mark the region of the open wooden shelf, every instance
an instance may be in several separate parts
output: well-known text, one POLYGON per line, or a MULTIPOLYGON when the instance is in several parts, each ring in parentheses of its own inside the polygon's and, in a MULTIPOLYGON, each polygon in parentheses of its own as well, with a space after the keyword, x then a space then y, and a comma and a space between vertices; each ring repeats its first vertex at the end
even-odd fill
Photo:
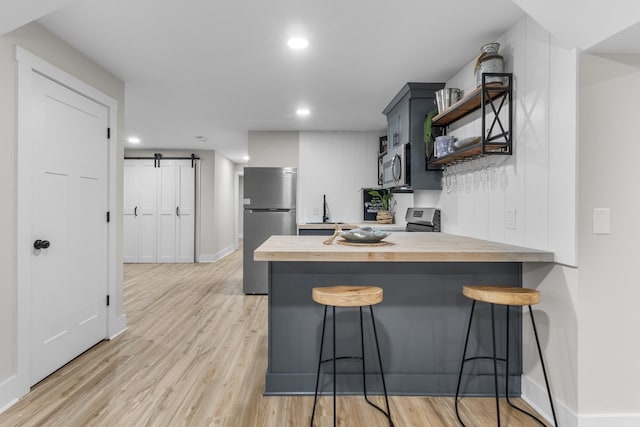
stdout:
POLYGON ((510 154, 507 150, 508 148, 506 144, 485 144, 485 153, 482 152, 482 142, 479 142, 472 145, 468 146, 439 158, 435 158, 429 161, 429 164, 433 166, 443 166, 474 158, 480 157, 484 154, 510 154))
MULTIPOLYGON (((472 91, 445 111, 432 118, 432 125, 437 126, 445 126, 455 121, 476 110, 481 106, 482 98, 482 87, 478 87, 472 91)), ((485 88, 491 100, 504 94, 507 89, 508 91, 508 86, 496 82, 494 83, 486 83, 485 88)))
POLYGON ((479 141, 439 158, 433 158, 433 151, 430 152, 427 162, 427 169, 432 168, 440 169, 444 166, 470 160, 486 155, 512 155, 512 91, 513 75, 509 73, 485 73, 482 77, 482 85, 472 91, 445 111, 432 118, 432 126, 438 126, 445 128, 452 123, 475 111, 481 111, 483 133, 478 137, 479 141), (485 81, 496 77, 501 78, 497 83, 485 81), (485 123, 488 112, 492 112, 489 123, 485 123), (507 117, 501 117, 501 111, 508 111, 507 117), (486 106, 490 105, 490 109, 486 106))

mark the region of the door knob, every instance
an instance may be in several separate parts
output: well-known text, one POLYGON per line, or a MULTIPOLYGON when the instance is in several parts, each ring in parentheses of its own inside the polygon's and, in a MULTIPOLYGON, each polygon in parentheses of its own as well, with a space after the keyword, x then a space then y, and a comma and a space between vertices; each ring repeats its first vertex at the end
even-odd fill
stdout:
POLYGON ((36 240, 33 245, 35 249, 46 249, 50 247, 50 242, 47 240, 36 240))

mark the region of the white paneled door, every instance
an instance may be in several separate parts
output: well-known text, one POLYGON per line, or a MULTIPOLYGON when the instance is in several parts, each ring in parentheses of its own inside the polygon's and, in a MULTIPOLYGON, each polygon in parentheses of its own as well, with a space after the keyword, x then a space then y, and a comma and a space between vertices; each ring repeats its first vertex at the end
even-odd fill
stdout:
POLYGON ((124 261, 134 263, 194 263, 195 251, 195 167, 191 160, 164 159, 159 161, 143 159, 125 159, 124 192, 124 261))
POLYGON ((184 263, 193 262, 195 258, 195 196, 196 192, 195 185, 195 171, 191 161, 186 161, 182 160, 177 162, 176 173, 176 183, 177 213, 175 242, 176 250, 175 254, 176 258, 176 262, 184 263))
POLYGON ((158 262, 163 263, 168 263, 175 262, 176 254, 176 232, 179 207, 176 198, 176 167, 175 160, 161 161, 161 167, 158 168, 160 176, 158 191, 158 211, 159 217, 158 240, 158 262))
POLYGON ((123 258, 125 262, 133 263, 137 262, 148 263, 153 263, 157 262, 156 248, 157 244, 157 197, 156 192, 158 176, 154 160, 141 159, 133 161, 129 160, 124 163, 124 233, 123 258))
POLYGON ((31 385, 36 383, 106 337, 107 254, 108 150, 108 108, 44 77, 34 73, 32 100, 35 128, 33 132, 33 151, 31 167, 32 193, 31 205, 33 250, 31 260, 31 385))

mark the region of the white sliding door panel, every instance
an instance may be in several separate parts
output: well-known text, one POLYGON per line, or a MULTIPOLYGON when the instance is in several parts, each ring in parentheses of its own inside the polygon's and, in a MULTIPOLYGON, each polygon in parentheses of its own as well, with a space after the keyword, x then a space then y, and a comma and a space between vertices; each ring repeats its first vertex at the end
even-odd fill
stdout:
POLYGON ((138 223, 139 243, 138 262, 145 263, 156 263, 158 258, 157 251, 157 231, 156 233, 158 219, 157 208, 157 197, 156 190, 158 179, 157 169, 151 160, 137 160, 142 163, 138 167, 140 171, 141 179, 141 191, 138 197, 139 202, 138 213, 138 223))
POLYGON ((124 232, 123 255, 123 261, 126 263, 138 262, 139 241, 138 218, 138 209, 137 202, 142 190, 142 186, 140 170, 135 162, 124 162, 124 186, 123 209, 124 220, 123 223, 124 232))
POLYGON ((124 262, 137 263, 135 262, 153 263, 157 262, 156 244, 157 202, 156 188, 157 182, 157 171, 152 160, 127 159, 124 164, 124 262))
POLYGON ((176 224, 177 211, 176 192, 176 165, 174 160, 163 161, 159 169, 160 173, 160 185, 158 189, 158 207, 160 224, 158 230, 158 262, 163 262, 168 263, 175 262, 175 246, 176 224))
POLYGON ((177 168, 177 192, 178 212, 176 232, 176 262, 190 263, 194 261, 195 223, 195 167, 192 167, 192 161, 179 161, 177 168))

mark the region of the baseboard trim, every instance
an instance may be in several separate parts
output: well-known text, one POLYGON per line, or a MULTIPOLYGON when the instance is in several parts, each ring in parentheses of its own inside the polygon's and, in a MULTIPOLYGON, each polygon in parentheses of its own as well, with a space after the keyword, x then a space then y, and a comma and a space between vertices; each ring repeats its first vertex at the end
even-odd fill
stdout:
POLYGON ((231 245, 214 254, 200 254, 198 262, 203 263, 211 263, 216 262, 234 252, 236 249, 235 245, 231 245))
MULTIPOLYGON (((554 395, 554 404, 559 425, 566 427, 635 427, 640 426, 640 413, 578 414, 561 401, 554 395)), ((553 420, 547 394, 546 388, 533 381, 529 377, 522 375, 522 398, 534 409, 540 414, 551 424, 553 420)))
POLYGON ((127 322, 127 318, 126 314, 122 314, 122 315, 115 319, 114 323, 111 327, 109 337, 110 341, 123 333, 128 329, 127 322))
POLYGON ((611 427, 636 427, 640 425, 640 413, 631 413, 629 414, 594 414, 582 415, 580 416, 579 427, 600 427, 604 426, 611 427))
POLYGON ((7 410, 17 402, 23 396, 29 392, 29 387, 25 387, 20 380, 19 376, 14 374, 0 382, 0 414, 7 410))
POLYGON ((14 398, 2 407, 0 407, 0 415, 11 407, 16 403, 18 402, 18 398, 14 398))

